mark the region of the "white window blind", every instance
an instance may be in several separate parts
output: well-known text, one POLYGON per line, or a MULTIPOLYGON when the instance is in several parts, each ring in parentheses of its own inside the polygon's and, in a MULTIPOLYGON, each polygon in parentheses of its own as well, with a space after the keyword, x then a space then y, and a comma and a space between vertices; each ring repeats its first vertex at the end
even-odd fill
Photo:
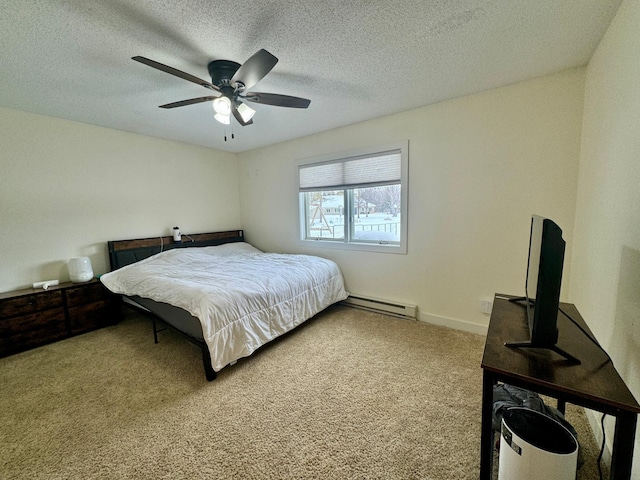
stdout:
POLYGON ((401 182, 401 151, 397 150, 383 152, 373 155, 368 155, 299 166, 299 188, 301 192, 332 188, 367 187, 393 184, 401 182))

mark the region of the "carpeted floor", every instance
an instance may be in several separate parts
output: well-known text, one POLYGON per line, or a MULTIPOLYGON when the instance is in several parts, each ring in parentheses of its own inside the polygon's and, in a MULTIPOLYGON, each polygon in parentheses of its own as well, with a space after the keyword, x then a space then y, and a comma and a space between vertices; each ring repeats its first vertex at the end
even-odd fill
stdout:
MULTIPOLYGON (((199 350, 171 331, 161 333, 159 345, 154 345, 149 320, 131 313, 120 324, 0 360, 0 477, 15 479, 113 479, 117 478, 168 479, 262 479, 266 478, 369 479, 477 479, 479 463, 482 337, 437 326, 394 318, 345 307, 333 307, 284 337, 222 371, 214 382, 205 381, 199 350)), ((567 418, 578 430, 586 462, 577 477, 581 480, 598 479, 595 461, 598 451, 581 409, 569 406, 567 418)))

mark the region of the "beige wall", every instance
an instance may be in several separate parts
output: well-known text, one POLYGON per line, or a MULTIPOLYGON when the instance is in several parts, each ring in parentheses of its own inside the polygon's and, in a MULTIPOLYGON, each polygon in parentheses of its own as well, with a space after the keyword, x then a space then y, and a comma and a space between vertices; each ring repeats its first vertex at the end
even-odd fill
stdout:
POLYGON ((342 268, 350 292, 419 305, 421 319, 481 332, 485 330, 489 317, 480 312, 480 300, 497 292, 523 294, 531 214, 536 213, 554 218, 562 227, 569 246, 565 268, 565 293, 569 286, 571 248, 577 184, 584 87, 584 69, 577 69, 391 116, 241 154, 239 178, 243 225, 248 239, 264 250, 315 254, 336 260, 342 268), (297 194, 295 190, 296 159, 397 142, 409 139, 409 234, 407 255, 332 250, 300 247, 297 243, 297 194))
POLYGON ((107 271, 107 240, 171 234, 169 228, 177 224, 187 233, 240 228, 236 156, 194 146, 0 108, 0 292, 27 286, 37 281, 53 279, 68 280, 66 262, 73 256, 90 256, 95 274, 107 271))
MULTIPOLYGON (((265 250, 312 253, 335 259, 342 266, 351 292, 417 304, 424 320, 482 332, 489 318, 479 311, 480 299, 493 297, 494 292, 519 293, 523 290, 530 213, 552 216, 563 228, 568 242, 572 238, 582 106, 584 71, 577 69, 238 155, 0 108, 0 128, 3 150, 0 156, 0 220, 5 232, 0 253, 0 292, 48 279, 67 280, 66 262, 71 256, 90 255, 96 273, 107 271, 106 240, 166 234, 177 223, 186 233, 244 227, 249 240, 265 250), (300 248, 297 243, 297 196, 294 190, 296 159, 389 143, 409 139, 410 161, 408 256, 300 248)), ((568 287, 570 265, 567 261, 564 287, 568 287)))
MULTIPOLYGON (((584 119, 575 229, 572 278, 570 296, 589 324, 594 333, 614 360, 614 364, 636 397, 640 399, 640 63, 640 3, 627 0, 622 5, 588 66, 586 80, 584 119)), ((636 435, 636 453, 632 478, 640 478, 640 435, 636 435)), ((607 433, 609 440, 614 434, 610 427, 607 433)))

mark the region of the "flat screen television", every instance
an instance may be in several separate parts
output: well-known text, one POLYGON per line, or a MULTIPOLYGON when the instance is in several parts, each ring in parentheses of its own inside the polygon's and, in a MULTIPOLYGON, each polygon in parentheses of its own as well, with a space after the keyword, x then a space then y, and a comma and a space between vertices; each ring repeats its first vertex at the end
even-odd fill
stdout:
POLYGON ((558 331, 557 324, 564 259, 565 245, 561 228, 553 221, 538 215, 532 215, 526 279, 525 286, 525 296, 510 300, 524 302, 530 337, 530 341, 518 342, 509 342, 504 345, 511 347, 543 348, 552 350, 573 362, 580 363, 576 358, 559 348, 556 344, 558 340, 558 331))

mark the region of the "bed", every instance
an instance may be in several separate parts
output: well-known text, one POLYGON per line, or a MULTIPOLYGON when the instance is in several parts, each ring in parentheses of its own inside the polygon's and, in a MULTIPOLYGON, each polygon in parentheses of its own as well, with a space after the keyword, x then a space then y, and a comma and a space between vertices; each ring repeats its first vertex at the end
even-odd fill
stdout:
POLYGON ((99 278, 110 291, 121 296, 126 304, 150 316, 153 321, 154 341, 158 342, 158 323, 176 330, 201 349, 206 377, 211 382, 222 368, 250 355, 261 346, 291 330, 329 306, 348 297, 342 275, 337 265, 332 261, 315 256, 266 253, 245 242, 242 230, 186 235, 178 244, 170 237, 109 241, 108 246, 111 271, 99 278))

